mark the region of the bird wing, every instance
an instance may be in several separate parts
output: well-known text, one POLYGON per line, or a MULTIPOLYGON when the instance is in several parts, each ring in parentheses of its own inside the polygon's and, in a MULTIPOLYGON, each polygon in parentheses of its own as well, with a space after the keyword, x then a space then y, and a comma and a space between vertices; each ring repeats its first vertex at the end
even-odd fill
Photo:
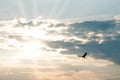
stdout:
POLYGON ((85 57, 87 54, 87 52, 85 52, 85 54, 81 57, 85 57))

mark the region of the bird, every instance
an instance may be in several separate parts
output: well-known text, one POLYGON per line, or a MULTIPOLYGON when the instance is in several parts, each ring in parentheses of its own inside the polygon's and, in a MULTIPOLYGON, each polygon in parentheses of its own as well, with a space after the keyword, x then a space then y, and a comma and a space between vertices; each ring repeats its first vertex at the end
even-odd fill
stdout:
POLYGON ((86 58, 87 52, 86 52, 81 56, 77 56, 79 57, 86 58))

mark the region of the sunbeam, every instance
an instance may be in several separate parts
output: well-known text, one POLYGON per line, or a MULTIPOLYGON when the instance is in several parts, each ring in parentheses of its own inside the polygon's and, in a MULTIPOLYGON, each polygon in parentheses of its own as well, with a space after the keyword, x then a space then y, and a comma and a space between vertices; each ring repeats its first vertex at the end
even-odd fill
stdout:
POLYGON ((65 1, 61 0, 56 0, 54 3, 54 5, 51 11, 51 13, 50 13, 52 18, 56 18, 57 19, 58 18, 63 14, 67 7, 70 2, 70 0, 63 0, 65 1), (56 16, 55 17, 55 15, 56 15, 56 16))
POLYGON ((33 8, 33 16, 35 19, 38 15, 38 9, 39 11, 38 4, 38 0, 32 0, 33 8))
POLYGON ((61 7, 58 9, 56 18, 59 18, 63 15, 64 11, 65 13, 70 2, 70 0, 64 0, 60 3, 63 3, 59 6, 61 7))
POLYGON ((20 11, 20 15, 23 17, 26 17, 26 13, 25 8, 23 1, 24 0, 18 0, 18 2, 17 3, 20 11))

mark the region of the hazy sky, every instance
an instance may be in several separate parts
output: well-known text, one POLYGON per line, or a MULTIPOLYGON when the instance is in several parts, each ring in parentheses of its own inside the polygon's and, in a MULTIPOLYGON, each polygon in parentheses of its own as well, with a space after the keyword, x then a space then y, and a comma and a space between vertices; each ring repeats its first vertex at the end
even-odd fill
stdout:
POLYGON ((114 16, 119 15, 120 11, 120 4, 119 6, 120 1, 118 0, 0 0, 0 19, 11 19, 20 17, 31 18, 35 18, 39 16, 47 17, 51 18, 64 19, 73 18, 90 17, 103 17, 114 16))
POLYGON ((120 16, 118 16, 120 12, 120 0, 0 0, 0 80, 120 80, 120 16), (78 56, 82 55, 87 51, 88 53, 86 60, 78 56), (59 20, 64 19, 66 20, 59 20))

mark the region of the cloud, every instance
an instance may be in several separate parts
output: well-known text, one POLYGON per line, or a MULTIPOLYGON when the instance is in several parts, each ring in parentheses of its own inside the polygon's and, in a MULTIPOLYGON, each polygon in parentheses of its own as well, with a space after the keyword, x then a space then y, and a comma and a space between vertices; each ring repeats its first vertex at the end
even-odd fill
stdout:
MULTIPOLYGON (((111 62, 106 60, 91 58, 93 57, 88 57, 88 59, 84 60, 74 55, 70 55, 54 54, 56 55, 51 54, 47 54, 45 55, 39 56, 38 59, 28 59, 21 57, 21 59, 19 58, 17 63, 9 61, 10 65, 6 64, 7 66, 0 67, 0 79, 5 80, 7 80, 9 77, 9 80, 17 80, 15 79, 21 80, 19 79, 26 80, 40 80, 38 79, 47 80, 51 80, 55 79, 60 80, 67 80, 65 79, 74 80, 72 79, 79 80, 77 79, 81 80, 85 79, 86 80, 88 79, 93 80, 91 79, 102 80, 100 79, 105 80, 110 78, 113 79, 120 78, 119 75, 119 70, 117 74, 116 71, 117 70, 119 69, 119 65, 118 67, 111 62), (114 68, 114 70, 112 69, 110 68, 114 68), (13 64, 15 65, 12 65, 13 64)), ((13 60, 16 61, 16 59, 13 60)))
POLYGON ((74 28, 70 30, 72 31, 70 32, 73 32, 73 35, 78 37, 81 36, 83 37, 81 38, 88 40, 85 44, 81 44, 80 42, 75 43, 80 45, 77 47, 81 47, 87 49, 87 51, 89 51, 98 58, 102 58, 112 60, 116 63, 119 64, 120 61, 118 60, 119 58, 117 57, 120 57, 119 52, 120 54, 118 47, 119 49, 119 33, 120 35, 119 31, 120 31, 119 27, 119 23, 114 20, 106 20, 108 21, 104 20, 106 21, 87 21, 80 23, 75 23, 70 26, 74 28), (96 53, 99 54, 101 55, 96 55, 96 53), (77 31, 77 35, 76 33, 77 31))
POLYGON ((120 20, 120 16, 115 16, 114 19, 119 21, 120 20))
POLYGON ((118 50, 120 40, 119 42, 120 36, 119 37, 120 32, 119 25, 119 20, 115 19, 111 20, 102 20, 100 21, 96 20, 77 22, 77 21, 73 23, 69 22, 63 22, 58 20, 50 19, 46 19, 38 18, 30 20, 29 20, 22 18, 18 18, 20 19, 16 19, 8 21, 0 21, 0 29, 1 27, 0 34, 0 41, 3 43, 0 43, 1 46, 0 47, 2 49, 19 49, 23 48, 24 45, 25 47, 24 43, 28 42, 30 43, 36 41, 37 41, 39 45, 39 41, 43 43, 47 46, 52 50, 55 50, 60 48, 65 49, 65 51, 61 51, 61 53, 66 54, 81 54, 87 51, 93 56, 97 58, 109 59, 109 60, 113 61, 118 64, 120 62, 118 57, 120 57, 120 55, 117 53, 120 53, 119 48, 118 50))
POLYGON ((53 79, 57 80, 55 79, 60 80, 67 80, 65 79, 74 80, 72 79, 79 80, 77 79, 81 80, 85 79, 83 80, 89 80, 87 79, 91 80, 95 79, 96 80, 102 80, 100 79, 105 80, 107 79, 112 80, 118 80, 120 79, 119 75, 115 75, 107 73, 106 75, 106 73, 102 73, 101 75, 101 73, 97 73, 89 70, 82 70, 77 72, 73 71, 61 71, 57 70, 49 72, 44 72, 38 69, 26 68, 17 68, 11 69, 5 68, 1 70, 0 71, 0 79, 3 80, 9 80, 7 79, 12 80, 17 80, 15 79, 19 80, 23 79, 21 80, 40 80, 38 79, 47 80, 55 80, 53 79))
POLYGON ((2 68, 2 71, 0 68, 0 79, 3 80, 37 80, 35 79, 30 75, 32 74, 29 70, 28 68, 28 70, 24 69, 23 68, 21 72, 21 70, 16 68, 12 69, 13 68, 9 69, 11 68, 2 68))
POLYGON ((97 58, 109 59, 109 60, 113 61, 118 64, 119 64, 120 61, 118 60, 119 58, 117 57, 120 57, 119 52, 120 54, 118 47, 119 49, 119 36, 120 32, 119 25, 118 21, 116 24, 116 20, 106 20, 102 21, 88 21, 73 23, 68 25, 69 27, 69 29, 67 29, 67 34, 63 34, 66 35, 68 35, 64 41, 52 41, 48 44, 52 47, 55 48, 64 48, 68 50, 65 51, 61 53, 68 54, 80 54, 86 51, 90 52, 91 55, 97 58))
POLYGON ((95 31, 93 32, 100 31, 105 31, 112 28, 113 26, 114 28, 115 23, 114 25, 114 21, 110 20, 111 21, 107 20, 109 21, 85 21, 81 23, 74 23, 69 26, 73 27, 74 30, 77 31, 79 30, 80 32, 82 30, 86 32, 89 31, 95 31))
POLYGON ((120 27, 119 29, 120 23, 118 19, 108 20, 100 20, 102 21, 96 20, 84 21, 80 22, 78 21, 72 22, 55 20, 51 19, 46 19, 38 18, 30 20, 25 19, 23 18, 19 18, 21 19, 17 19, 6 21, 0 21, 0 65, 1 63, 0 71, 1 79, 3 80, 7 80, 8 78, 12 80, 17 79, 20 77, 19 79, 26 80, 36 80, 40 79, 45 80, 51 80, 55 79, 60 80, 64 80, 68 79, 71 80, 75 79, 77 80, 81 80, 85 79, 86 80, 89 78, 91 80, 95 79, 96 80, 104 80, 112 78, 110 79, 112 80, 119 79, 119 66, 120 62, 119 57, 120 49, 119 51, 120 43, 120 27), (83 55, 86 50, 88 53, 87 59, 82 59, 77 56, 78 55, 83 55), (88 75, 88 78, 86 77, 83 75, 88 75), (3 70, 5 70, 4 73, 3 75, 3 70))

